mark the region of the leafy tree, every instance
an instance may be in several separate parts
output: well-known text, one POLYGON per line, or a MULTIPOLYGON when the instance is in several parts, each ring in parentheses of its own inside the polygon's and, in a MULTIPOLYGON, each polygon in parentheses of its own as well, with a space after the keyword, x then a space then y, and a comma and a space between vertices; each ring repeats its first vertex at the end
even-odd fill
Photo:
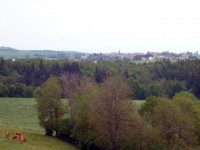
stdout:
POLYGON ((138 99, 142 100, 145 99, 145 91, 143 87, 138 81, 133 79, 134 78, 129 78, 128 81, 128 83, 132 91, 132 98, 134 99, 138 99))
POLYGON ((192 93, 186 92, 181 92, 177 94, 173 97, 173 101, 179 106, 180 106, 181 110, 184 114, 186 116, 187 116, 192 119, 193 123, 195 126, 196 135, 198 136, 198 142, 200 142, 200 106, 199 101, 192 93))
POLYGON ((114 76, 116 77, 109 78, 100 86, 97 97, 91 101, 90 108, 91 109, 90 116, 90 122, 91 124, 94 128, 94 133, 99 145, 102 147, 115 150, 119 150, 120 148, 120 139, 126 134, 129 129, 131 123, 133 112, 132 102, 128 99, 130 99, 130 90, 127 85, 123 78, 122 78, 118 76, 114 76))
MULTIPOLYGON (((152 96, 146 99, 146 101, 141 107, 139 111, 140 113, 154 129, 154 133, 157 133, 157 137, 161 137, 159 138, 155 138, 154 142, 152 142, 151 147, 152 148, 149 149, 158 147, 162 145, 165 146, 165 141, 166 141, 168 149, 179 147, 185 148, 194 144, 196 144, 196 136, 198 132, 196 125, 199 124, 195 123, 195 114, 199 115, 197 110, 196 110, 194 105, 191 104, 191 101, 180 99, 180 94, 177 94, 177 98, 172 101, 166 98, 158 98, 154 96, 152 96)), ((197 122, 199 117, 198 118, 197 116, 196 121, 197 122)))
POLYGON ((176 147, 182 148, 185 149, 189 146, 191 146, 196 143, 195 128, 191 118, 190 118, 183 113, 182 112, 179 106, 178 106, 171 101, 167 100, 161 100, 163 101, 159 101, 158 105, 154 108, 153 117, 153 125, 160 133, 162 137, 166 140, 168 145, 168 149, 172 149, 176 147))
POLYGON ((90 123, 89 121, 90 119, 90 113, 91 113, 90 109, 90 105, 91 101, 97 94, 97 85, 92 81, 88 79, 85 79, 81 81, 79 90, 74 97, 76 103, 75 110, 76 114, 75 115, 75 124, 74 129, 72 132, 72 136, 79 140, 83 148, 87 146, 92 146, 95 142, 94 140, 93 127, 90 123))
POLYGON ((69 108, 70 114, 71 119, 74 120, 75 116, 75 101, 74 97, 77 93, 79 91, 81 80, 82 78, 80 74, 72 73, 65 73, 67 74, 63 74, 60 78, 60 79, 62 82, 62 88, 63 94, 67 100, 69 104, 69 108))
POLYGON ((129 149, 140 150, 145 150, 150 149, 150 146, 156 139, 158 142, 157 137, 158 136, 155 136, 153 131, 152 129, 139 114, 135 111, 136 112, 131 112, 133 113, 131 117, 128 121, 129 123, 124 126, 126 133, 122 135, 122 137, 120 140, 120 149, 125 150, 129 149))
POLYGON ((95 76, 95 81, 98 83, 102 83, 106 78, 108 76, 106 70, 104 68, 96 67, 95 69, 94 78, 95 76))
POLYGON ((0 83, 0 97, 7 96, 8 94, 8 88, 4 85, 0 83))
POLYGON ((195 96, 195 95, 190 92, 186 91, 183 91, 178 93, 172 98, 175 100, 179 100, 180 98, 180 100, 184 98, 188 100, 191 100, 197 104, 197 105, 200 104, 200 102, 195 96))
POLYGON ((166 91, 166 95, 170 98, 172 98, 175 94, 184 90, 185 90, 184 86, 185 87, 184 83, 176 80, 168 80, 166 84, 165 91, 166 91))
POLYGON ((154 96, 151 96, 147 98, 145 102, 145 103, 142 104, 139 110, 140 115, 142 115, 145 119, 147 122, 152 123, 152 117, 154 109, 158 104, 160 100, 164 99, 162 98, 158 98, 154 96))
POLYGON ((61 73, 61 68, 59 63, 57 62, 53 64, 52 65, 51 70, 51 74, 55 76, 59 76, 61 73))
POLYGON ((36 97, 37 105, 38 116, 40 125, 46 129, 46 133, 47 135, 51 135, 53 129, 56 133, 57 136, 58 134, 58 127, 64 113, 64 110, 62 106, 61 99, 61 89, 57 78, 51 76, 45 83, 40 92, 37 92, 35 96, 36 97))
POLYGON ((30 98, 34 97, 33 96, 33 91, 34 91, 33 87, 29 86, 27 87, 25 87, 23 93, 23 97, 30 98))

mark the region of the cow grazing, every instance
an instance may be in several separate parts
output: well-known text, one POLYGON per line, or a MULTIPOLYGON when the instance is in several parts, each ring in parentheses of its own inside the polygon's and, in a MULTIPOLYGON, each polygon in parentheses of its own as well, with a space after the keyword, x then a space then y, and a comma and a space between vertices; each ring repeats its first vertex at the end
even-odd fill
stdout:
POLYGON ((8 130, 5 134, 5 137, 8 138, 10 137, 10 132, 8 130))
POLYGON ((13 137, 13 140, 19 141, 21 145, 23 142, 27 142, 27 138, 23 135, 22 134, 22 133, 17 131, 13 137))
POLYGON ((20 144, 22 144, 22 143, 27 141, 27 138, 25 136, 21 135, 20 138, 20 144))
POLYGON ((22 135, 21 132, 18 131, 14 134, 17 135, 21 136, 22 135))
POLYGON ((20 136, 18 135, 14 135, 13 138, 13 140, 20 140, 20 136))

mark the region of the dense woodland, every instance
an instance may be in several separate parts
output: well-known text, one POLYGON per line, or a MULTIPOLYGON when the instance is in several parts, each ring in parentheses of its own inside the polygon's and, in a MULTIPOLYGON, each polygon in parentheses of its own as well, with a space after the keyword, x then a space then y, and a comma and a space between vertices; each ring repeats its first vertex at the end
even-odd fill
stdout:
POLYGON ((33 97, 33 93, 35 89, 39 87, 52 75, 56 76, 60 76, 66 73, 75 73, 85 77, 89 77, 93 79, 98 83, 101 83, 107 78, 114 75, 121 75, 125 77, 128 82, 130 87, 132 90, 132 99, 138 99, 142 100, 145 99, 151 95, 157 96, 161 96, 170 98, 174 96, 177 92, 184 91, 189 91, 195 94, 199 99, 200 95, 200 60, 180 60, 175 62, 171 62, 168 60, 163 61, 159 61, 152 63, 141 63, 137 64, 132 62, 120 61, 101 61, 96 63, 90 62, 76 62, 64 60, 60 60, 52 61, 54 60, 31 59, 21 59, 14 61, 8 59, 0 58, 0 97, 33 97))

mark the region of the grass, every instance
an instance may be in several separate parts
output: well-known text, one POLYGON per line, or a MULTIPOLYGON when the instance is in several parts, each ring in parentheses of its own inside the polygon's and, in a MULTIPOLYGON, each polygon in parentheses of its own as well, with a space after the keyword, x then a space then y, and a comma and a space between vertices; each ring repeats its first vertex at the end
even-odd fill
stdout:
POLYGON ((134 100, 133 103, 135 107, 139 109, 141 106, 145 101, 143 100, 134 100))
POLYGON ((0 98, 0 150, 14 150, 12 149, 19 150, 77 150, 79 149, 67 143, 51 137, 44 136, 44 130, 39 126, 39 122, 37 116, 37 112, 35 107, 36 103, 34 99, 32 98, 0 98), (27 137, 28 141, 28 142, 23 144, 19 144, 19 141, 12 141, 11 137, 13 136, 16 131, 20 131, 21 132, 27 137), (10 139, 6 139, 4 135, 6 131, 10 131, 11 135, 10 139))
POLYGON ((32 98, 0 98, 0 126, 15 127, 19 128, 35 130, 39 132, 43 131, 43 129, 39 126, 39 122, 37 116, 37 112, 35 107, 36 103, 34 99, 32 98))
POLYGON ((79 149, 67 143, 54 138, 55 137, 48 137, 30 130, 4 127, 0 127, 0 149, 3 150, 14 150, 12 149, 19 150, 77 150, 79 149), (22 132, 27 138, 28 139, 27 143, 20 144, 19 141, 13 141, 11 138, 7 139, 4 137, 4 134, 7 130, 11 132, 11 135, 14 135, 15 132, 18 131, 22 132))

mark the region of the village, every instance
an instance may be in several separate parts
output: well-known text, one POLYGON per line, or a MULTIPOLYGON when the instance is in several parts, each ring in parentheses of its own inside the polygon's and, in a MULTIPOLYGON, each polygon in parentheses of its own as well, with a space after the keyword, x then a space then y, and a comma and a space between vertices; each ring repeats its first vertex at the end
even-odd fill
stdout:
POLYGON ((200 56, 197 50, 195 53, 190 52, 176 53, 166 51, 164 52, 156 52, 138 53, 121 53, 119 49, 118 53, 98 53, 100 54, 94 53, 87 56, 82 56, 81 60, 95 61, 99 61, 116 60, 133 61, 155 61, 168 60, 175 61, 179 60, 194 59, 199 59, 200 57, 200 56))

